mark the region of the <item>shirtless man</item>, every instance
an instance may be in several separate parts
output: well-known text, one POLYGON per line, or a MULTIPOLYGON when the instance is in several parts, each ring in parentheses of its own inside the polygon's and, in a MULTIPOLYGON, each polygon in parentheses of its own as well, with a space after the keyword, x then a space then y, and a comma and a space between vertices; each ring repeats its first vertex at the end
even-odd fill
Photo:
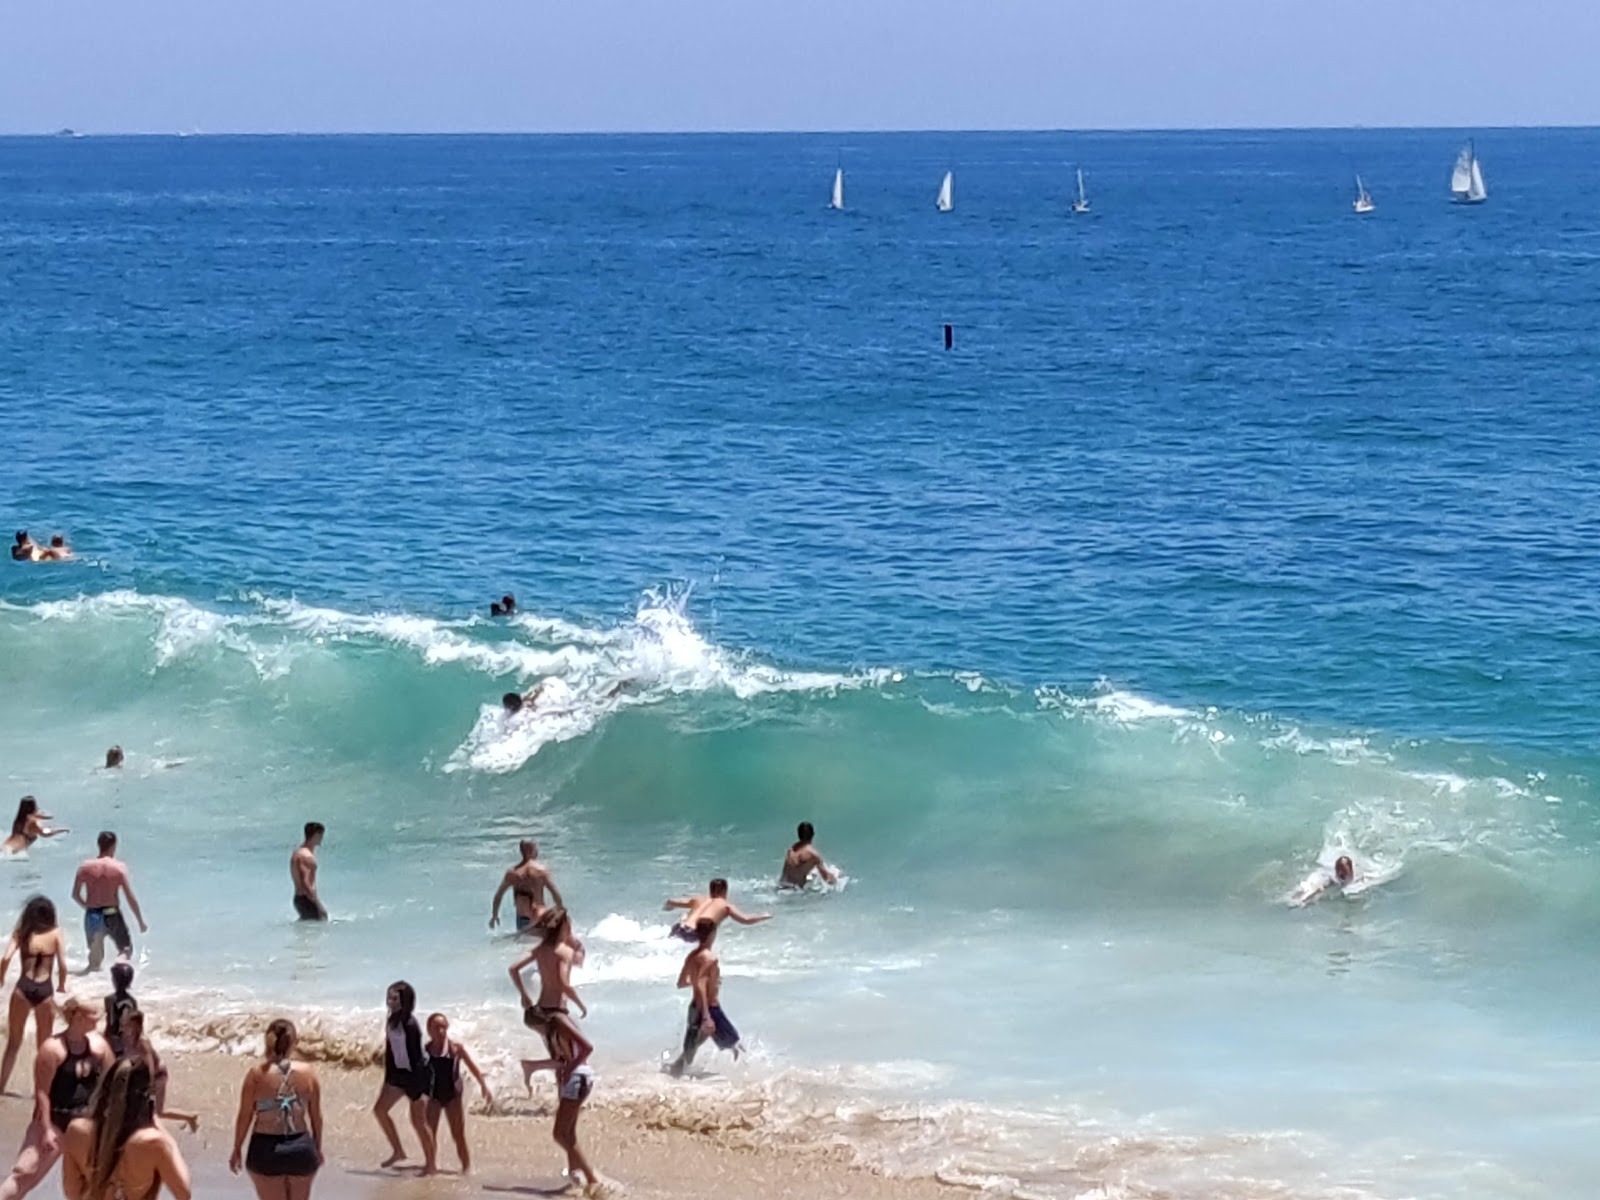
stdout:
POLYGON ((770 920, 771 914, 746 915, 727 900, 728 884, 726 879, 717 878, 710 881, 707 895, 668 899, 664 905, 664 910, 684 909, 688 910, 671 931, 672 935, 691 943, 698 943, 697 924, 702 919, 709 919, 719 926, 725 920, 730 918, 743 925, 749 926, 770 920))
POLYGON ((708 1037, 721 1049, 732 1051, 737 1060, 740 1036, 720 1007, 720 964, 712 948, 717 932, 717 923, 704 917, 696 926, 697 946, 685 959, 677 984, 678 988, 691 988, 691 994, 682 1053, 668 1069, 673 1076, 680 1076, 691 1064, 699 1048, 708 1037))
POLYGON ((57 534, 51 538, 48 548, 39 552, 38 557, 40 561, 70 561, 75 557, 71 549, 66 544, 63 535, 57 534))
POLYGON ((501 903, 507 891, 513 892, 517 933, 527 932, 547 908, 546 897, 547 891, 554 906, 565 908, 564 901, 547 868, 538 861, 539 847, 533 839, 525 839, 519 843, 521 862, 506 872, 492 902, 490 929, 498 927, 501 903))
POLYGON ((1331 876, 1325 869, 1320 867, 1303 881, 1287 902, 1292 907, 1304 907, 1323 892, 1336 884, 1345 889, 1356 881, 1356 872, 1352 859, 1348 856, 1339 856, 1336 861, 1331 876))
POLYGON ((830 885, 837 883, 838 876, 827 864, 820 853, 813 847, 814 830, 811 822, 801 822, 797 829, 798 840, 787 850, 780 876, 779 886, 785 888, 805 888, 814 872, 830 885))
POLYGON ((120 908, 123 895, 142 932, 147 933, 148 929, 132 889, 127 866, 116 858, 117 838, 115 832, 103 831, 97 837, 99 856, 80 865, 73 886, 73 899, 85 909, 85 932, 89 950, 88 971, 99 970, 103 958, 105 938, 109 935, 117 947, 120 960, 131 959, 133 946, 132 939, 120 908))
POLYGON ((292 854, 290 864, 291 877, 294 889, 293 904, 299 921, 326 922, 328 914, 318 895, 316 882, 318 867, 316 852, 322 843, 325 833, 325 826, 317 822, 307 822, 304 827, 304 841, 292 854))
POLYGON ((571 1018, 566 1001, 571 999, 583 1017, 588 1011, 570 981, 570 971, 579 959, 571 944, 574 940, 569 915, 559 906, 544 910, 531 927, 540 942, 529 954, 512 965, 509 972, 523 1005, 525 1024, 544 1039, 547 1059, 522 1061, 525 1082, 531 1095, 531 1075, 539 1070, 554 1067, 563 1061, 569 1072, 584 1062, 593 1048, 571 1018), (537 1002, 530 998, 523 979, 523 973, 529 966, 537 966, 541 988, 537 1002), (555 1045, 563 1039, 573 1054, 557 1055, 555 1045))

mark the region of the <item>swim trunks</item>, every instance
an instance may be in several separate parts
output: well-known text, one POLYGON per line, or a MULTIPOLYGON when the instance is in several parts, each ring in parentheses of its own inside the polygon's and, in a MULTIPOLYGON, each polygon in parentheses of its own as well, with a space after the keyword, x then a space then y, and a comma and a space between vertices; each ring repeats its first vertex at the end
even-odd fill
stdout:
POLYGON ((694 928, 678 922, 670 930, 670 936, 691 944, 698 944, 698 935, 694 928))
POLYGON ((527 931, 532 926, 534 918, 518 912, 515 919, 515 927, 518 934, 522 933, 527 931))
POLYGON ((91 943, 109 936, 121 954, 131 955, 133 944, 127 925, 117 905, 85 910, 85 936, 91 943))
MULTIPOLYGON (((712 1039, 720 1050, 731 1050, 740 1043, 740 1036, 719 1005, 712 1005, 709 1010, 715 1029, 712 1039)), ((692 1002, 689 1004, 686 1039, 691 1038, 698 1039, 701 1022, 701 1014, 698 1005, 692 1002)))
POLYGON ((297 893, 294 897, 293 902, 299 921, 321 921, 326 920, 326 916, 317 903, 307 896, 297 893))

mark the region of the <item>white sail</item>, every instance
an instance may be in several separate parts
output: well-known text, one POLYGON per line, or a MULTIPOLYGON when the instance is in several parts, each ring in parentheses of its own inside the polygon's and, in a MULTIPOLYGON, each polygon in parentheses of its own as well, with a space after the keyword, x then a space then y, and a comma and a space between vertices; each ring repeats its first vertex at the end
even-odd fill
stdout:
POLYGON ((1464 197, 1470 192, 1474 157, 1471 146, 1462 149, 1453 170, 1450 190, 1459 197, 1464 197))
POLYGON ((943 179, 936 203, 939 212, 949 212, 953 210, 953 172, 947 171, 943 179))
POLYGON ((1077 198, 1072 206, 1072 210, 1077 213, 1087 213, 1091 209, 1087 200, 1083 173, 1081 168, 1076 171, 1077 185, 1077 198))
POLYGON ((1474 202, 1481 202, 1487 198, 1487 192, 1479 161, 1474 157, 1471 164, 1471 177, 1470 184, 1467 194, 1467 200, 1474 202))
POLYGON ((1373 212, 1375 205, 1361 178, 1358 173, 1356 179, 1358 195, 1353 204, 1355 212, 1362 214, 1373 212))
POLYGON ((831 195, 830 208, 841 211, 844 207, 844 176, 841 168, 837 168, 831 195))

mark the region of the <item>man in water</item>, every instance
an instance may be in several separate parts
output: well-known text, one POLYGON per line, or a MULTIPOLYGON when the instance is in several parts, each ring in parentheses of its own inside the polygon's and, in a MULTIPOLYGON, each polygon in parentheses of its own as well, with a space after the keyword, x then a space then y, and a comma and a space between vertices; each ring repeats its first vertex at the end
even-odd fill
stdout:
POLYGON ((15 543, 11 549, 11 556, 14 561, 38 561, 42 551, 32 540, 27 532, 18 530, 15 535, 15 543))
POLYGON ((542 682, 523 695, 515 692, 505 693, 502 698, 502 706, 508 716, 514 716, 520 713, 525 706, 531 708, 535 707, 546 686, 542 682))
POLYGON ((710 881, 707 895, 668 899, 664 905, 664 910, 687 909, 686 913, 672 929, 672 935, 691 943, 698 942, 697 925, 700 920, 709 919, 719 926, 725 920, 730 918, 743 925, 749 926, 769 920, 771 914, 746 915, 727 900, 728 884, 727 879, 717 878, 710 881))
POLYGON ((307 822, 304 827, 304 842, 292 852, 290 865, 291 877, 294 889, 293 904, 299 921, 319 922, 328 920, 328 912, 320 901, 317 890, 317 877, 318 867, 316 852, 322 843, 325 833, 324 825, 317 822, 307 822))
POLYGON ((105 938, 109 935, 117 947, 120 960, 131 959, 133 947, 132 939, 120 908, 123 895, 143 934, 149 932, 132 889, 127 866, 116 858, 117 838, 115 832, 103 831, 98 836, 98 856, 79 865, 73 887, 73 899, 85 909, 85 932, 88 945, 88 971, 98 971, 103 959, 105 938))
POLYGON ((801 822, 797 828, 798 840, 787 850, 780 876, 779 886, 786 888, 805 888, 814 872, 826 883, 830 885, 837 883, 837 873, 830 868, 813 845, 814 831, 811 822, 801 822))
POLYGON ((685 959, 677 984, 679 989, 690 988, 691 994, 682 1053, 669 1069, 673 1076, 680 1076, 691 1064, 699 1048, 708 1037, 721 1049, 730 1051, 738 1058, 740 1035, 720 1008, 720 964, 712 948, 718 928, 716 922, 704 917, 695 927, 698 945, 685 959))
POLYGON ((63 535, 57 534, 51 538, 48 548, 39 552, 38 559, 44 561, 71 561, 74 557, 73 552, 66 544, 63 535))
POLYGON ((516 611, 516 601, 514 596, 508 593, 499 601, 490 603, 490 613, 491 617, 508 617, 514 615, 516 611))
POLYGON ((529 930, 549 906, 565 908, 564 901, 547 868, 538 861, 539 846, 533 839, 524 839, 519 844, 521 862, 506 872, 492 902, 490 929, 498 927, 501 903, 507 891, 513 893, 516 931, 521 934, 529 930), (546 904, 547 891, 552 903, 546 904))
POLYGON ((1332 875, 1321 867, 1305 879, 1290 898, 1289 903, 1291 907, 1304 907, 1326 890, 1336 884, 1346 889, 1356 882, 1357 874, 1352 860, 1348 855, 1337 857, 1332 875))
POLYGON ((124 765, 124 752, 120 746, 113 746, 106 751, 104 766, 106 770, 119 769, 124 765))

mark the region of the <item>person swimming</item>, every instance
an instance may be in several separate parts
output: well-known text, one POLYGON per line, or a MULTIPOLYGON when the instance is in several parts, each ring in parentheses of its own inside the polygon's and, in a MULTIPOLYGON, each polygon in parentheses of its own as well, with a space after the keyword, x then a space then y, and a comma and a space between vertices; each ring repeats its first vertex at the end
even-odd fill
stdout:
POLYGON ((15 533, 15 542, 11 550, 11 558, 15 561, 37 561, 42 551, 32 540, 27 531, 20 530, 15 533))
POLYGON ((814 873, 830 886, 838 882, 838 874, 826 863, 821 854, 813 845, 814 829, 810 822, 800 822, 797 828, 797 840, 786 852, 780 875, 779 884, 780 888, 794 889, 806 887, 814 873))
POLYGON ((4 843, 3 848, 6 852, 14 854, 24 851, 40 838, 52 838, 71 832, 64 828, 50 828, 44 823, 53 818, 41 810, 37 801, 33 796, 24 796, 19 803, 11 833, 4 843))
POLYGON ((521 713, 525 707, 531 709, 535 708, 545 688, 545 683, 540 683, 526 693, 508 692, 502 695, 502 706, 507 716, 515 716, 521 713))
POLYGON ((1336 859, 1332 873, 1321 867, 1306 877, 1288 900, 1290 907, 1303 907, 1336 884, 1346 892, 1362 881, 1363 876, 1359 875, 1351 856, 1341 855, 1336 859))
POLYGON ((490 607, 490 617, 509 617, 516 614, 517 606, 515 596, 507 592, 499 601, 491 602, 490 607))
POLYGON ((125 756, 121 746, 112 746, 106 751, 104 765, 104 769, 110 770, 119 769, 124 765, 125 756))
POLYGON ((59 534, 54 534, 51 539, 48 547, 40 552, 37 558, 41 561, 71 561, 75 557, 71 548, 67 545, 63 536, 59 534))

